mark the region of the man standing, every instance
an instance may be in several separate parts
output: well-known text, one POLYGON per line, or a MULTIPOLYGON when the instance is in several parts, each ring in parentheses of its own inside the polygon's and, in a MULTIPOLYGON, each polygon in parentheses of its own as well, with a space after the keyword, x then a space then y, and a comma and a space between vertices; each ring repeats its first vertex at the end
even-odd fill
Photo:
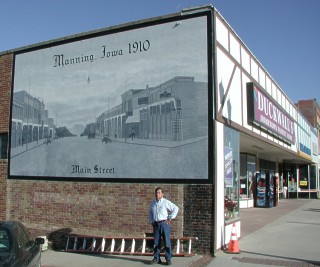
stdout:
POLYGON ((171 225, 171 220, 176 217, 179 209, 176 205, 171 202, 163 197, 164 193, 160 187, 155 188, 155 198, 152 202, 150 206, 149 213, 149 223, 153 225, 154 245, 154 258, 151 262, 151 264, 161 263, 160 257, 161 241, 161 237, 163 238, 165 245, 165 257, 167 265, 171 265, 171 257, 172 259, 171 250, 171 242, 170 237, 171 225))

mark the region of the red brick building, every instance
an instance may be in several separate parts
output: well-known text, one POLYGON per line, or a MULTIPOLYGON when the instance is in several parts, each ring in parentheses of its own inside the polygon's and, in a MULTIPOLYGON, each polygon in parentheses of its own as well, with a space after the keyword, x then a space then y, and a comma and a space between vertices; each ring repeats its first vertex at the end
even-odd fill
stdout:
POLYGON ((320 134, 320 108, 318 103, 316 99, 311 99, 307 100, 300 100, 295 104, 297 108, 307 120, 311 125, 313 128, 317 129, 318 133, 318 141, 319 139, 318 146, 318 151, 320 151, 320 138, 319 140, 320 134))

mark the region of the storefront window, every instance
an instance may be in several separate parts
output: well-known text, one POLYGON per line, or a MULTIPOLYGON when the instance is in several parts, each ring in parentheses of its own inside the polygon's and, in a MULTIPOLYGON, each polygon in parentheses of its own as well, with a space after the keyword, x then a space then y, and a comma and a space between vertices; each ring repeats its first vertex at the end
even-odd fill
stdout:
POLYGON ((225 149, 224 153, 225 165, 225 206, 224 210, 225 214, 225 220, 231 220, 239 218, 239 179, 239 165, 240 161, 239 156, 239 133, 231 128, 225 127, 224 133, 225 137, 224 145, 225 149))
POLYGON ((299 186, 300 190, 308 190, 308 189, 310 185, 308 177, 309 176, 308 173, 308 165, 304 165, 306 166, 300 166, 299 169, 299 175, 300 173, 299 182, 299 186))
POLYGON ((298 190, 299 194, 299 198, 316 198, 317 196, 316 192, 317 188, 317 166, 315 165, 306 165, 302 166, 299 166, 299 185, 298 190))
POLYGON ((315 165, 311 165, 310 168, 310 189, 317 189, 317 166, 315 165))
POLYGON ((291 197, 296 197, 297 187, 297 167, 298 166, 289 164, 284 166, 284 184, 287 185, 288 189, 288 195, 291 199, 291 197))
POLYGON ((247 154, 241 154, 240 157, 240 198, 252 198, 253 196, 253 183, 254 175, 256 171, 256 165, 255 160, 256 160, 255 156, 247 154))
POLYGON ((300 166, 299 171, 300 175, 300 179, 299 184, 300 189, 304 190, 309 189, 316 189, 316 166, 314 165, 307 165, 303 166, 300 166), (309 171, 310 173, 310 178, 308 178, 309 176, 309 171))
POLYGON ((319 186, 319 182, 316 180, 319 179, 317 173, 318 169, 318 165, 295 165, 285 164, 283 165, 279 164, 279 172, 282 179, 283 185, 282 187, 283 189, 282 193, 284 198, 288 197, 289 198, 317 198, 319 193, 317 193, 319 186))

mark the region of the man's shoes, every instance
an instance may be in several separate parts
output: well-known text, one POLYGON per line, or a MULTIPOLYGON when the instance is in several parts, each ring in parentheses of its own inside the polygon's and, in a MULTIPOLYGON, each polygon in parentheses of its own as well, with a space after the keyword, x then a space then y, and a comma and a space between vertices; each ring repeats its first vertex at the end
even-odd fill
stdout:
POLYGON ((160 259, 155 258, 149 263, 152 264, 161 264, 162 263, 160 259))
POLYGON ((171 260, 167 260, 166 265, 171 265, 172 264, 171 260))

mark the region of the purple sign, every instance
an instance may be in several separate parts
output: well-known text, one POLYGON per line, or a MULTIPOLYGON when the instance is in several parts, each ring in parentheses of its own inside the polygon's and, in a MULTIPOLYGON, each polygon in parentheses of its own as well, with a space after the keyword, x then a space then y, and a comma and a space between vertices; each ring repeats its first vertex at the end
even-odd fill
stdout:
POLYGON ((269 130, 273 132, 287 141, 294 144, 295 142, 295 138, 294 121, 290 118, 288 114, 283 111, 280 107, 265 94, 259 90, 256 86, 253 85, 254 122, 259 124, 265 127, 269 130))

